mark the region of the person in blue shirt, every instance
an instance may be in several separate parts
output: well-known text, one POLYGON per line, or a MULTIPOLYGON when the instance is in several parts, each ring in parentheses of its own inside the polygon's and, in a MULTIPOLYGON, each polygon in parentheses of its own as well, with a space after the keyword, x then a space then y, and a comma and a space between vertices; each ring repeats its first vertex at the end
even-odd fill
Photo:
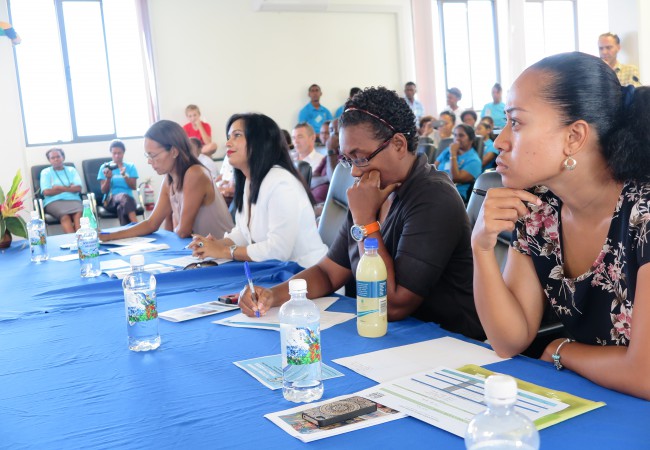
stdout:
POLYGON ((136 213, 137 206, 134 198, 132 192, 137 186, 138 172, 134 164, 123 161, 126 148, 123 142, 119 140, 113 140, 109 147, 115 168, 111 169, 109 163, 105 163, 100 169, 98 173, 97 179, 101 181, 101 189, 104 196, 102 200, 104 206, 108 211, 117 213, 121 225, 137 222, 136 213))
MULTIPOLYGON (((358 93, 362 91, 359 87, 354 87, 350 89, 348 100, 358 93)), ((342 105, 335 111, 334 118, 336 118, 340 117, 343 113, 345 108, 345 104, 343 105, 342 105)), ((324 141, 323 144, 325 144, 324 141)))
POLYGON ((482 173, 482 162, 473 146, 475 135, 473 128, 465 124, 460 124, 455 127, 453 132, 454 140, 452 144, 440 154, 434 163, 435 167, 442 171, 447 172, 456 186, 458 191, 466 203, 470 188, 475 180, 482 173))
POLYGON ((505 105, 502 101, 502 86, 496 82, 492 88, 492 94, 493 102, 486 104, 481 113, 481 117, 491 117, 494 122, 494 128, 499 129, 504 128, 506 124, 505 105))
POLYGON ((491 139, 492 125, 487 121, 481 121, 476 128, 476 134, 482 138, 484 145, 482 159, 483 170, 492 169, 496 167, 496 157, 498 156, 499 152, 494 146, 493 140, 491 139))
POLYGON ((300 110, 298 123, 302 123, 305 122, 310 124, 314 130, 320 130, 321 126, 325 121, 332 120, 332 115, 330 111, 319 103, 322 95, 321 87, 313 83, 309 88, 308 93, 311 101, 300 110))
POLYGON ((75 168, 64 165, 65 157, 64 151, 59 148, 52 148, 46 152, 46 157, 52 166, 42 170, 40 176, 40 188, 44 199, 43 203, 45 212, 57 218, 60 222, 64 233, 72 233, 79 229, 83 209, 80 195, 81 189, 81 179, 75 168))

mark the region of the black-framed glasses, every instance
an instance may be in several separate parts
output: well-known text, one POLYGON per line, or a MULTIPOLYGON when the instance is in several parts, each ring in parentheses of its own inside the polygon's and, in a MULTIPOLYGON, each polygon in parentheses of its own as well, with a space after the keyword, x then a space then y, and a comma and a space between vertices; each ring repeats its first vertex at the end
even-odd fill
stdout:
POLYGON ((349 158, 344 155, 340 155, 338 158, 340 164, 347 168, 351 168, 353 165, 357 167, 365 167, 369 165, 370 160, 376 156, 388 146, 394 136, 393 135, 385 141, 374 151, 368 156, 363 158, 353 159, 349 158))
POLYGON ((205 267, 218 266, 218 265, 217 261, 211 260, 207 260, 200 262, 192 263, 184 267, 183 270, 186 270, 197 269, 205 267))

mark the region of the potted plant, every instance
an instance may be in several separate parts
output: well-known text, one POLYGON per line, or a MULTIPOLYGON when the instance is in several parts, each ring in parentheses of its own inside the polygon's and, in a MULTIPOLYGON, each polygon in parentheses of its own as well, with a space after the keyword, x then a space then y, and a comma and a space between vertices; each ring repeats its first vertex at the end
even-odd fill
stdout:
POLYGON ((24 209, 24 198, 29 189, 22 189, 22 177, 19 169, 14 178, 11 187, 6 194, 0 186, 0 248, 6 248, 11 244, 12 234, 20 237, 27 238, 27 231, 26 224, 23 218, 17 214, 24 209))

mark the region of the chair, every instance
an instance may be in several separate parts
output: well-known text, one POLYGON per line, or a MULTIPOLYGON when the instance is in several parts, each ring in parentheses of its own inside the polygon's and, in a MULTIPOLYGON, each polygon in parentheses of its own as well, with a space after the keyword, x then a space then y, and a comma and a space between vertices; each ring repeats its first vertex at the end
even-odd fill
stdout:
POLYGON ((482 137, 480 136, 476 136, 474 140, 473 147, 476 151, 480 159, 482 160, 483 156, 485 143, 482 137))
POLYGON ((348 211, 347 189, 353 184, 355 179, 351 174, 351 169, 338 164, 335 169, 333 174, 318 226, 318 230, 322 240, 329 248, 332 245, 342 225, 346 218, 348 211))
MULTIPOLYGON (((88 192, 88 196, 90 200, 92 208, 98 220, 98 225, 100 225, 101 219, 113 219, 118 217, 116 213, 109 211, 103 207, 103 194, 101 190, 101 182, 97 178, 100 168, 103 164, 111 161, 111 158, 104 157, 86 160, 82 161, 83 176, 88 192)), ((136 214, 145 218, 145 214, 143 206, 143 200, 139 189, 136 189, 136 206, 137 204, 136 214)))
MULTIPOLYGON (((45 212, 43 204, 44 197, 41 191, 40 180, 41 172, 52 165, 50 164, 43 164, 41 165, 36 165, 31 167, 31 176, 32 182, 33 202, 34 210, 38 212, 40 216, 46 223, 46 227, 49 225, 60 225, 59 219, 45 212)), ((67 162, 63 165, 70 167, 76 168, 73 162, 67 162)), ((84 194, 79 194, 82 199, 84 194)))
POLYGON ((447 138, 441 139, 439 143, 436 151, 435 154, 431 160, 431 162, 435 162, 436 158, 448 147, 453 143, 453 138, 449 137, 451 138, 447 138))
MULTIPOLYGON (((554 339, 564 336, 564 328, 550 304, 546 302, 541 324, 536 337, 528 348, 521 353, 524 355, 537 358, 541 355, 547 345, 554 339)), ((497 238, 497 243, 495 247, 495 254, 501 270, 503 273, 507 259, 511 236, 511 232, 501 232, 497 238)), ((474 189, 480 189, 486 191, 491 188, 503 186, 500 174, 492 169, 481 174, 476 180, 474 185, 474 189)), ((472 192, 467 205, 467 211, 469 218, 472 229, 476 222, 485 197, 472 192)))
POLYGON ((305 181, 308 188, 311 186, 312 171, 312 167, 308 162, 304 161, 296 161, 294 164, 298 171, 305 181))
POLYGON ((427 156, 429 163, 433 163, 435 160, 436 147, 435 146, 432 139, 428 137, 421 137, 419 140, 417 149, 416 154, 424 154, 427 156))

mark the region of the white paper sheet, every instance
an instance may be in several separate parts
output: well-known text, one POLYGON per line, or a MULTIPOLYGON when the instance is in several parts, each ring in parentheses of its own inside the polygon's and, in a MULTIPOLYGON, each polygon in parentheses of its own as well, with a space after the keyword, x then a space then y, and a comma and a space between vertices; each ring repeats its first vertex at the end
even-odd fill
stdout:
MULTIPOLYGON (((475 415, 486 409, 484 401, 484 378, 440 366, 438 369, 430 370, 382 384, 367 390, 362 396, 385 405, 461 437, 463 437, 469 423, 475 415)), ((534 421, 540 418, 567 408, 567 404, 520 389, 515 409, 534 421)))
POLYGON ((319 406, 323 404, 358 395, 366 397, 366 391, 362 391, 355 394, 349 394, 323 401, 306 404, 282 411, 267 414, 264 416, 292 436, 304 442, 309 442, 337 435, 403 418, 404 414, 386 407, 379 404, 376 412, 355 418, 345 422, 328 426, 329 427, 320 428, 302 419, 302 411, 319 406))
MULTIPOLYGON (((144 271, 154 274, 166 273, 171 272, 177 270, 175 267, 171 266, 164 265, 157 263, 153 263, 144 266, 144 271)), ((102 269, 103 273, 104 273, 111 277, 122 279, 132 272, 131 267, 127 263, 127 267, 122 267, 110 269, 102 269)))
POLYGON ((155 238, 139 237, 129 237, 131 238, 126 238, 108 241, 101 244, 104 245, 108 245, 127 246, 145 244, 152 242, 156 240, 155 238))
POLYGON ((233 311, 239 309, 237 305, 232 305, 226 304, 216 301, 212 301, 166 311, 158 314, 160 318, 173 322, 181 322, 197 318, 220 313, 233 311))
POLYGON ((101 261, 100 263, 100 267, 102 271, 117 269, 128 267, 130 267, 129 263, 123 260, 119 259, 114 259, 116 260, 111 260, 101 261))
MULTIPOLYGON (((214 322, 212 323, 235 327, 266 329, 271 329, 279 331, 280 327, 278 315, 280 307, 275 307, 269 309, 265 315, 259 318, 249 317, 242 313, 223 319, 214 322)), ((320 330, 323 330, 352 319, 356 314, 347 313, 324 311, 339 299, 336 297, 323 297, 323 298, 312 299, 321 312, 320 330)))
MULTIPOLYGON (((80 259, 79 258, 78 252, 74 252, 66 255, 62 255, 54 257, 48 259, 56 261, 61 262, 66 262, 76 260, 80 259)), ((99 253, 100 256, 103 255, 110 253, 107 251, 100 250, 99 253)))
POLYGON ((127 256, 151 252, 168 249, 171 248, 166 244, 158 244, 146 243, 144 244, 140 244, 125 246, 119 246, 116 248, 109 250, 122 256, 127 256))
POLYGON ((498 357, 494 351, 477 345, 450 337, 440 338, 421 342, 333 360, 333 362, 347 367, 368 378, 380 383, 396 379, 443 365, 450 367, 460 367, 467 364, 484 365, 502 361, 506 359, 498 357))

